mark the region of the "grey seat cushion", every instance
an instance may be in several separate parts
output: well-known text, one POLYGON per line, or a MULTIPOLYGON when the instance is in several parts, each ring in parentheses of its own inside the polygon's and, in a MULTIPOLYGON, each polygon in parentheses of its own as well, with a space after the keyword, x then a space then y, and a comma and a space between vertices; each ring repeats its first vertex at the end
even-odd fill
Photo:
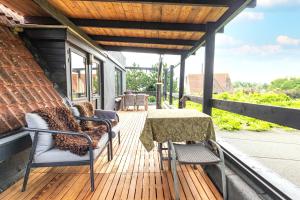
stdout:
POLYGON ((182 163, 191 164, 213 164, 217 163, 221 161, 219 157, 218 157, 209 149, 202 144, 200 143, 196 144, 174 144, 174 146, 178 161, 182 163))
POLYGON ((108 110, 104 110, 96 109, 94 112, 95 116, 99 118, 110 119, 116 119, 116 111, 108 110))
MULTIPOLYGON (((57 162, 76 161, 84 161, 89 160, 89 153, 83 156, 80 156, 76 154, 71 153, 70 151, 60 150, 56 148, 53 148, 36 156, 35 155, 33 163, 44 163, 57 162)), ((94 158, 95 159, 101 152, 107 143, 109 139, 108 137, 108 133, 105 133, 101 138, 99 141, 97 146, 98 148, 93 150, 94 158)))

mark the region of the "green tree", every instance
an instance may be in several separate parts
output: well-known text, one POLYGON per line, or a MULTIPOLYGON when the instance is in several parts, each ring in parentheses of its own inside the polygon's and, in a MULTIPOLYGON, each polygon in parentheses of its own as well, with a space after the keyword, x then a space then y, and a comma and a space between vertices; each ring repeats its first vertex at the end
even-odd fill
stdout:
MULTIPOLYGON (((158 67, 158 63, 155 64, 150 67, 155 68, 157 69, 146 72, 145 70, 140 69, 128 70, 126 74, 126 81, 127 89, 130 90, 141 92, 154 91, 156 91, 156 86, 158 73, 157 71, 158 67)), ((174 79, 173 82, 173 92, 174 92, 178 91, 177 80, 178 79, 174 79)), ((167 89, 169 92, 170 86, 170 73, 168 73, 167 78, 167 89)), ((133 63, 132 67, 140 68, 141 67, 137 64, 133 63)), ((168 67, 166 63, 163 63, 163 69, 165 69, 168 67)))
POLYGON ((287 94, 288 95, 293 98, 299 98, 300 96, 300 78, 280 78, 282 79, 277 79, 271 82, 271 83, 269 86, 269 90, 271 90, 287 94))

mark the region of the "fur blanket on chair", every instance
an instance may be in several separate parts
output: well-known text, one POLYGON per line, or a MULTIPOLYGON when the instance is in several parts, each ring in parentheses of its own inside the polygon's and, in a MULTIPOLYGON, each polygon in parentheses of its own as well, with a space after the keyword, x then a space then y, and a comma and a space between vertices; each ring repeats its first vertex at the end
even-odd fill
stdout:
MULTIPOLYGON (((95 111, 92 104, 89 102, 81 102, 74 105, 78 110, 80 114, 80 116, 85 117, 94 117, 95 113, 95 111)), ((101 125, 101 122, 97 122, 87 121, 81 120, 80 125, 83 131, 84 130, 90 130, 101 125)), ((114 120, 111 121, 112 125, 113 126, 114 126, 118 123, 114 120)))
MULTIPOLYGON (((56 107, 52 108, 44 108, 34 111, 43 118, 48 124, 50 130, 72 131, 75 132, 83 132, 79 124, 74 117, 70 111, 70 110, 65 107, 56 107)), ((89 148, 88 141, 84 137, 72 135, 61 134, 57 134, 53 136, 55 142, 55 146, 59 149, 64 150, 68 150, 73 153, 79 155, 84 155, 88 152, 89 148)), ((92 141, 93 148, 97 148, 97 145, 101 137, 107 130, 106 126, 102 125, 88 131, 83 131, 91 137, 92 141)))

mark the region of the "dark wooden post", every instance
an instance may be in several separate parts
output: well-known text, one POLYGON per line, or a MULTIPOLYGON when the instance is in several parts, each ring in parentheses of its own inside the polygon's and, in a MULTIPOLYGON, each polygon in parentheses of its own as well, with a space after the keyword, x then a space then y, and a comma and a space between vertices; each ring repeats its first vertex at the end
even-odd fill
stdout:
POLYGON ((164 100, 168 99, 167 98, 167 81, 168 69, 164 69, 164 87, 162 88, 164 88, 163 92, 164 100))
POLYGON ((209 23, 207 26, 207 35, 205 45, 205 65, 204 70, 203 99, 203 112, 209 115, 211 115, 212 111, 212 105, 211 101, 213 92, 213 81, 214 65, 214 61, 215 41, 215 30, 213 25, 209 23))
POLYGON ((169 95, 169 105, 172 105, 173 103, 173 81, 174 71, 174 67, 172 64, 170 67, 170 80, 169 84, 170 82, 169 90, 170 88, 169 95))
POLYGON ((182 99, 184 92, 184 87, 185 71, 185 59, 186 59, 182 54, 181 58, 180 67, 180 73, 179 88, 179 101, 178 108, 181 108, 179 109, 183 108, 183 105, 181 101, 180 100, 182 99))
POLYGON ((162 65, 163 65, 162 61, 162 57, 160 54, 160 58, 158 70, 158 75, 156 92, 156 109, 160 109, 162 108, 161 101, 161 97, 162 77, 161 78, 162 72, 162 65))

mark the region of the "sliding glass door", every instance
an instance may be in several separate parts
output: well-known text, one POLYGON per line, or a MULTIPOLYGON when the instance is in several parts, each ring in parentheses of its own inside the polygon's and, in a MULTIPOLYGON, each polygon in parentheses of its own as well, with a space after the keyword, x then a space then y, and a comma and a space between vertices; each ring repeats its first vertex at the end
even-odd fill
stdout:
POLYGON ((71 61, 71 82, 72 100, 74 100, 87 99, 88 95, 88 76, 87 59, 85 54, 74 49, 71 49, 70 59, 71 61))

